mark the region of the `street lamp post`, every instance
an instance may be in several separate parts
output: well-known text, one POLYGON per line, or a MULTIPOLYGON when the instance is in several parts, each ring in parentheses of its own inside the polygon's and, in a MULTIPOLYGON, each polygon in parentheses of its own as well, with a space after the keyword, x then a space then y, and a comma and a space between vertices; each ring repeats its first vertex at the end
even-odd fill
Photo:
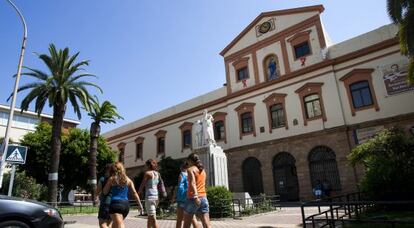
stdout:
POLYGON ((11 128, 13 120, 14 110, 15 106, 18 87, 20 79, 22 66, 26 43, 27 37, 27 28, 25 20, 22 14, 15 4, 10 0, 5 0, 9 2, 11 6, 12 6, 19 16, 22 22, 24 31, 24 34, 21 48, 19 61, 16 78, 13 92, 12 97, 12 101, 10 107, 10 113, 7 125, 5 136, 0 151, 1 160, 0 169, 0 188, 2 188, 3 177, 5 165, 6 156, 9 142, 11 128))

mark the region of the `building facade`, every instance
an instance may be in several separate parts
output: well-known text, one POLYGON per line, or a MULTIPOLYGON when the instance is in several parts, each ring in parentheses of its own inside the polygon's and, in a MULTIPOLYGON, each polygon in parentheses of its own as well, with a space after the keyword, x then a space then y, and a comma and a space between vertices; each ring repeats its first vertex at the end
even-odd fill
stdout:
MULTIPOLYGON (((13 123, 10 138, 13 142, 18 143, 22 139, 24 135, 30 132, 34 132, 37 124, 41 122, 45 122, 52 123, 53 116, 46 114, 41 114, 39 117, 36 112, 26 111, 21 114, 20 109, 15 109, 13 119, 13 123)), ((5 105, 0 105, 0 138, 4 138, 7 126, 10 111, 10 107, 5 105)), ((63 126, 63 131, 66 131, 71 128, 76 128, 76 126, 80 124, 80 122, 73 120, 68 119, 64 119, 63 126)))
POLYGON ((328 184, 334 194, 355 191, 362 172, 361 167, 352 167, 346 159, 351 149, 384 128, 397 125, 403 127, 408 133, 413 131, 414 121, 414 87, 408 85, 404 79, 407 72, 407 58, 401 55, 396 37, 397 29, 394 25, 387 25, 340 43, 332 44, 320 20, 324 9, 322 5, 261 13, 220 53, 224 57, 226 83, 224 87, 118 128, 104 134, 110 145, 120 151, 120 160, 124 162, 130 177, 142 171, 146 159, 167 156, 177 159, 186 157, 191 151, 191 147, 194 142, 193 123, 201 117, 204 108, 213 114, 216 140, 228 156, 229 187, 232 192, 248 192, 252 195, 263 193, 268 195, 279 194, 285 200, 312 199, 312 187, 318 181, 328 184))

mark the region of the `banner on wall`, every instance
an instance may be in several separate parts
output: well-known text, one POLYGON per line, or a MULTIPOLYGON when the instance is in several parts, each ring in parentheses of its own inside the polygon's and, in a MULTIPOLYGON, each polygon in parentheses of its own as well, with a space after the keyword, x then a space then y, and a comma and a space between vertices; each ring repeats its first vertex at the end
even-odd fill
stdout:
POLYGON ((365 142, 376 135, 379 132, 383 130, 384 130, 384 126, 381 125, 379 126, 370 127, 366 128, 356 129, 354 132, 355 141, 357 145, 361 144, 365 142))
POLYGON ((386 89, 388 95, 393 95, 409 91, 414 91, 414 84, 410 86, 407 80, 408 66, 408 62, 409 61, 405 60, 404 61, 396 62, 396 63, 384 66, 382 70, 383 74, 383 78, 386 89))

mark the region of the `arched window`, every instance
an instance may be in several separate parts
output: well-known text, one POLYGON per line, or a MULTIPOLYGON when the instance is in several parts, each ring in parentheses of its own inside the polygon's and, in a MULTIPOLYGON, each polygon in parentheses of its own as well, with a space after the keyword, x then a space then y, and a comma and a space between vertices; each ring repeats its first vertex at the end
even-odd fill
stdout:
POLYGON ((260 162, 255 158, 254 157, 250 157, 246 159, 245 159, 242 166, 243 180, 244 191, 249 193, 251 197, 252 196, 255 196, 260 194, 264 192, 263 189, 261 166, 260 162))
POLYGON ((265 73, 266 81, 270 81, 276 79, 280 77, 280 71, 278 59, 276 55, 273 54, 268 56, 264 59, 263 66, 263 68, 265 73))
POLYGON ((317 146, 310 151, 308 159, 309 160, 310 172, 312 185, 314 188, 317 181, 323 184, 327 184, 331 190, 341 190, 341 185, 337 165, 335 153, 333 150, 328 147, 324 146, 317 146))
POLYGON ((280 199, 284 201, 295 201, 299 199, 299 190, 298 179, 296 171, 295 158, 290 154, 286 152, 281 152, 276 155, 273 160, 273 172, 275 188, 275 193, 280 196, 280 199))

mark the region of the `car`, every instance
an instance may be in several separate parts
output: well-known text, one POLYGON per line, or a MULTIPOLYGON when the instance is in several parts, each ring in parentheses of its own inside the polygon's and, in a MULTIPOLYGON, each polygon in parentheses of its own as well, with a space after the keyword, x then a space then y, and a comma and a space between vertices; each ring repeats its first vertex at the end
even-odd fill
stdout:
POLYGON ((47 204, 32 200, 24 199, 23 198, 9 197, 4 195, 0 195, 0 228, 16 227, 17 228, 60 228, 64 227, 64 222, 58 210, 47 204))

